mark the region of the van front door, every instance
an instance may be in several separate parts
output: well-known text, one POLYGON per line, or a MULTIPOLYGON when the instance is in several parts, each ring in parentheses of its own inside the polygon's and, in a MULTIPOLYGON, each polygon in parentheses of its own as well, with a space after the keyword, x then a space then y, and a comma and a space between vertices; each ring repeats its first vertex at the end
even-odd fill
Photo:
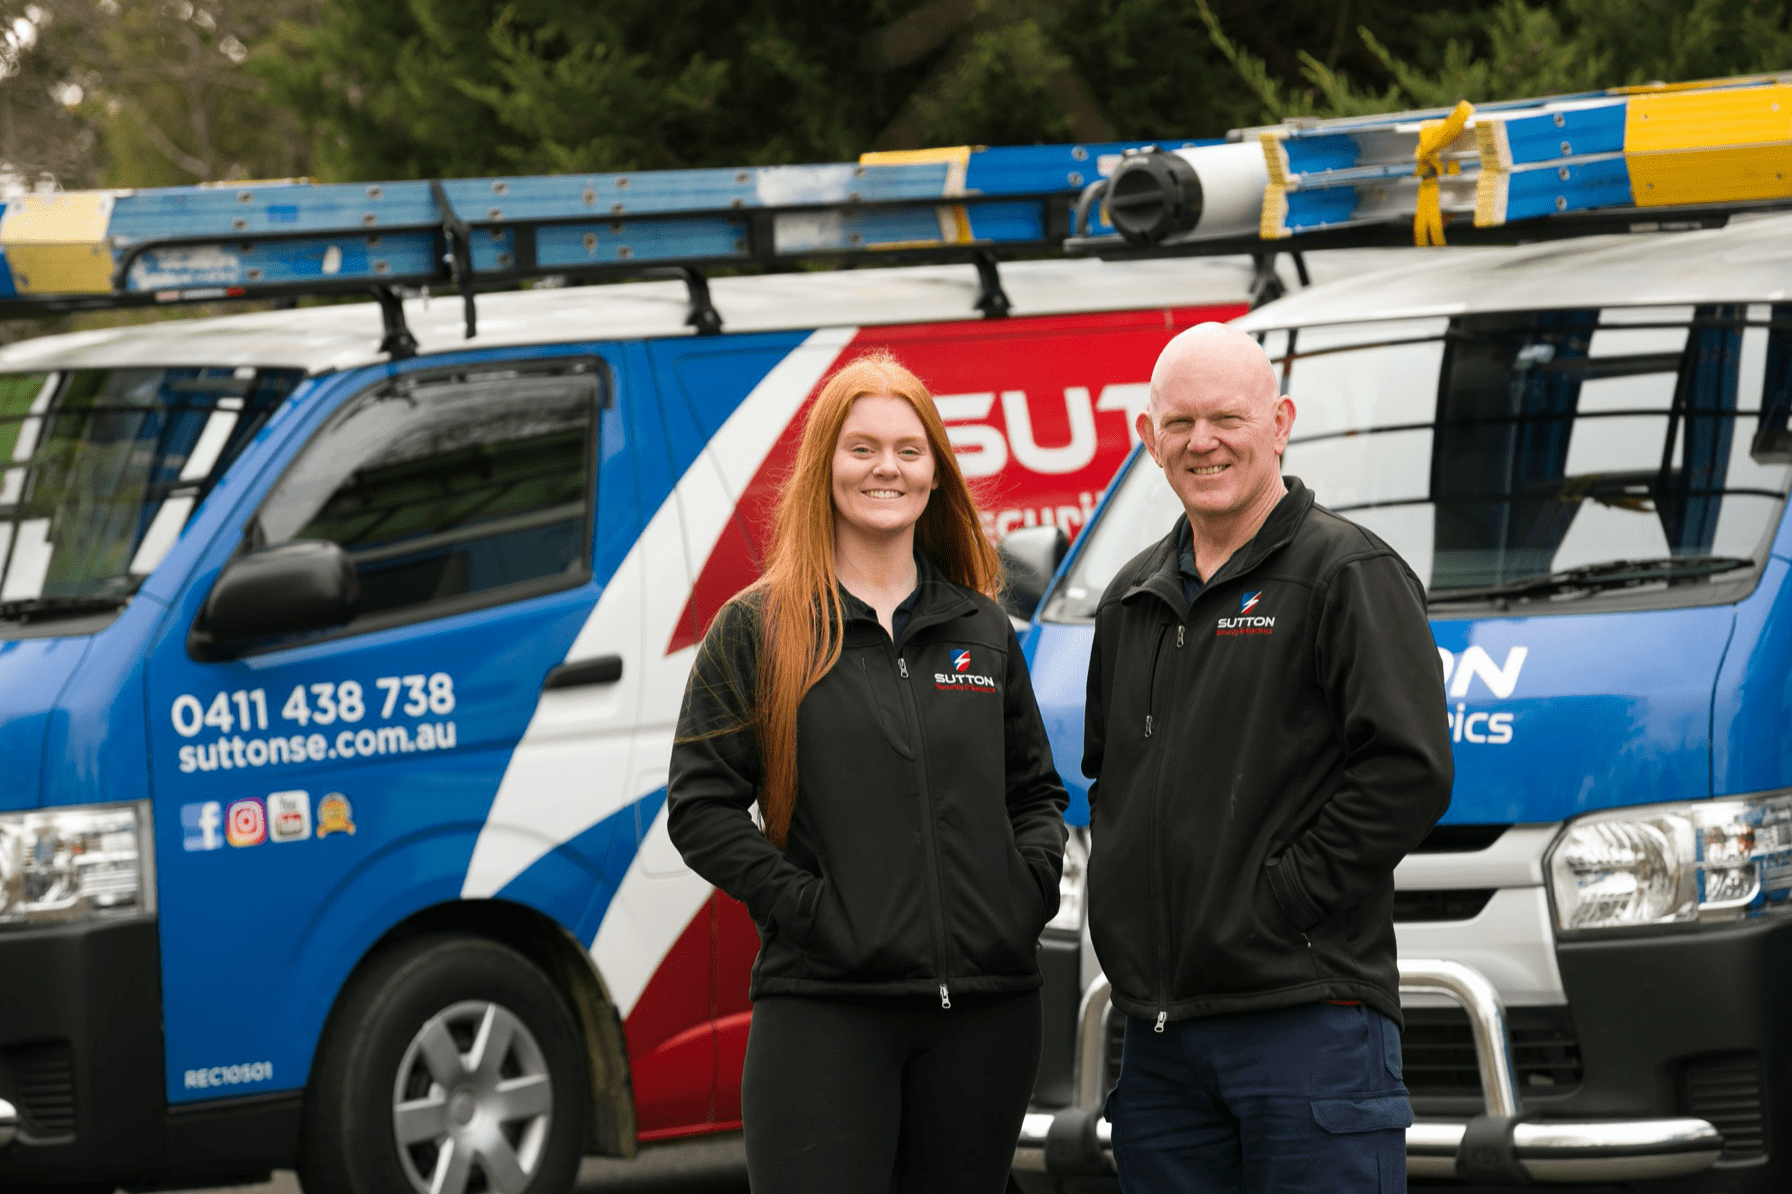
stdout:
MULTIPOLYGON (((360 613, 346 627, 235 646, 231 658, 208 657, 189 636, 211 581, 205 576, 177 607, 147 673, 158 822, 168 1097, 172 1103, 301 1087, 326 1014, 353 965, 391 926, 418 909, 461 898, 481 833, 548 676, 565 658, 602 591, 593 570, 600 442, 612 434, 610 366, 590 356, 414 368, 347 399, 311 436, 246 525, 242 550, 296 540, 327 540, 342 546, 360 579, 360 613)), ((638 838, 631 809, 571 840, 529 831, 526 816, 484 861, 505 895, 545 912, 589 941, 606 872, 633 855, 638 838)), ((625 772, 633 713, 620 658, 605 671, 613 695, 585 728, 625 772)), ((559 802, 581 803, 581 792, 561 791, 559 802)))

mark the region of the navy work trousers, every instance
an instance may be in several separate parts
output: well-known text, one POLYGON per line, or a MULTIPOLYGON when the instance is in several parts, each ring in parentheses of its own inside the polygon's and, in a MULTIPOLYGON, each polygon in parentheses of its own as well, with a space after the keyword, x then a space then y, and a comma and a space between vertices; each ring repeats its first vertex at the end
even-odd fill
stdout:
POLYGON ((1314 1004, 1167 1023, 1160 1034, 1149 1020, 1127 1019, 1121 1078, 1107 1105, 1123 1194, 1403 1194, 1405 1190, 1405 1128, 1413 1119, 1402 1078, 1399 1033, 1392 1021, 1365 1005, 1314 1004))

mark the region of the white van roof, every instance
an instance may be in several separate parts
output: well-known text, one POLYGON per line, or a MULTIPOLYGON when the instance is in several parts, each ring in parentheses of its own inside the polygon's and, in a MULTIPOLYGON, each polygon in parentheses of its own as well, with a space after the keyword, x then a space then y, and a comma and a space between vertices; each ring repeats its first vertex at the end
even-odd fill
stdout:
MULTIPOLYGON (((0 371, 176 365, 295 367, 318 373, 377 363, 382 327, 378 305, 365 302, 199 319, 167 320, 18 341, 0 350, 0 371)), ((454 292, 406 301, 406 319, 422 354, 545 343, 689 336, 687 291, 681 281, 649 281, 480 295, 476 339, 463 339, 462 302, 454 292)), ((727 333, 858 325, 976 320, 977 272, 970 264, 818 271, 712 279, 709 287, 727 333)), ((1015 316, 1239 303, 1247 299, 1253 264, 1247 257, 1192 257, 1121 263, 1066 259, 1004 263, 999 272, 1015 316)), ((1362 250, 1307 255, 1313 280, 1354 276, 1410 255, 1406 250, 1362 250)), ((1288 287, 1298 286, 1286 255, 1279 269, 1288 287)))
POLYGON ((1513 248, 1452 248, 1446 260, 1434 251, 1408 251, 1402 263, 1364 275, 1296 291, 1235 321, 1243 329, 1252 332, 1293 327, 1518 310, 1781 302, 1792 298, 1792 215, 1738 216, 1725 228, 1698 231, 1638 233, 1545 242, 1513 248))

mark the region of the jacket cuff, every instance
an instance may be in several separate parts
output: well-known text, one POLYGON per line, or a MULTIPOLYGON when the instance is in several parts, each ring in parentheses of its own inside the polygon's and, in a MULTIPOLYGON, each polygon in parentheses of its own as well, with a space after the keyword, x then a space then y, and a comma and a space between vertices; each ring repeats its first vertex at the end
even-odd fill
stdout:
POLYGON ((1297 930, 1304 933, 1323 919, 1323 913, 1305 892, 1289 859, 1285 855, 1268 861, 1265 866, 1272 891, 1283 913, 1297 930))

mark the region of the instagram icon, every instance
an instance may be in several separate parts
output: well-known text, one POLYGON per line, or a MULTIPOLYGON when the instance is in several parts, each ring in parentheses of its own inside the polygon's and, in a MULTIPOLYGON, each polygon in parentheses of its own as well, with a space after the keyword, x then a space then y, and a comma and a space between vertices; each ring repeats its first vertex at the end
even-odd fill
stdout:
POLYGON ((229 805, 226 817, 226 833, 229 844, 234 847, 246 847, 260 844, 266 840, 266 812, 262 799, 252 797, 236 800, 229 805))

